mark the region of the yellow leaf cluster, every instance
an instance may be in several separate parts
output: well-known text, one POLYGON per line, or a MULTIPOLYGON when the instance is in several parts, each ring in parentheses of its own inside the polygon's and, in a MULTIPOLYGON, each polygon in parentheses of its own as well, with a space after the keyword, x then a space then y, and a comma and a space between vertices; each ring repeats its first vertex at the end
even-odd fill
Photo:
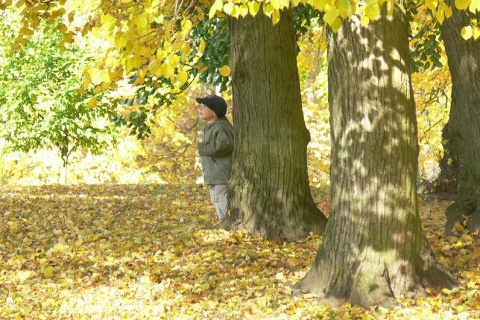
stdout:
MULTIPOLYGON (((225 14, 236 18, 250 14, 254 17, 259 11, 261 6, 263 6, 263 13, 272 18, 273 23, 277 23, 280 17, 279 11, 292 5, 295 6, 301 3, 309 4, 316 9, 325 13, 323 20, 336 32, 340 27, 342 20, 350 17, 355 14, 359 15, 363 26, 377 19, 380 13, 380 9, 385 3, 388 7, 388 13, 392 14, 396 4, 394 0, 368 0, 364 1, 352 0, 288 0, 216 0, 210 8, 209 17, 211 18, 217 14, 221 15, 225 14)), ((452 8, 442 0, 425 0, 424 5, 432 11, 439 22, 441 23, 452 15, 452 8)), ((461 10, 468 10, 473 13, 480 12, 480 0, 455 0, 455 7, 461 10)), ((464 38, 473 37, 479 33, 475 26, 465 28, 462 34, 464 38)))
POLYGON ((190 55, 192 51, 190 33, 194 23, 188 16, 181 17, 177 15, 177 9, 172 2, 155 0, 142 3, 142 7, 128 1, 124 7, 103 6, 103 13, 99 16, 101 23, 92 29, 92 33, 98 40, 99 61, 86 70, 87 78, 92 81, 86 81, 85 85, 91 84, 105 88, 131 74, 136 72, 135 85, 141 85, 147 76, 167 79, 178 88, 185 84, 189 79, 189 69, 185 61, 189 61, 188 65, 193 65, 190 55), (128 19, 123 15, 119 15, 123 7, 128 19), (108 74, 103 72, 98 70, 109 70, 108 74))
POLYGON ((480 36, 480 26, 478 25, 476 20, 472 20, 472 25, 466 26, 462 28, 461 33, 462 37, 466 40, 473 38, 475 40, 477 40, 480 36))
MULTIPOLYGON (((451 17, 452 13, 452 8, 442 0, 425 0, 425 6, 433 12, 437 20, 441 23, 447 18, 451 17)), ((455 7, 459 10, 467 10, 475 14, 475 13, 480 12, 480 0, 455 0, 454 3, 455 7)), ((462 32, 462 36, 467 39, 474 37, 474 32, 476 35, 479 31, 475 31, 476 21, 475 19, 472 19, 472 26, 467 27, 463 28, 462 32)))
POLYGON ((444 151, 442 145, 442 131, 448 120, 450 107, 451 85, 451 78, 449 70, 444 59, 444 67, 431 70, 426 70, 412 75, 412 80, 414 87, 417 115, 418 137, 420 150, 419 151, 419 158, 420 166, 426 180, 432 180, 433 176, 427 174, 427 167, 435 167, 438 160, 442 158, 444 151))
POLYGON ((214 4, 210 7, 209 14, 209 18, 212 19, 216 15, 226 14, 237 18, 241 16, 244 17, 249 14, 255 16, 259 12, 260 8, 259 3, 255 1, 239 0, 228 0, 230 1, 215 0, 214 4))

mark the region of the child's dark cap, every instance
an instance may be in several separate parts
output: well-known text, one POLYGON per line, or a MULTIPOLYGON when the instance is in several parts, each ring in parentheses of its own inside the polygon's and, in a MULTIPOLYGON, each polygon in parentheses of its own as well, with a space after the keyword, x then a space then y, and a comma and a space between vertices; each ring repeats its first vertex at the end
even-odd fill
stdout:
POLYGON ((196 101, 206 106, 210 109, 214 111, 216 115, 220 118, 225 116, 227 111, 227 104, 225 100, 221 97, 216 95, 208 95, 208 96, 201 98, 196 98, 196 101))

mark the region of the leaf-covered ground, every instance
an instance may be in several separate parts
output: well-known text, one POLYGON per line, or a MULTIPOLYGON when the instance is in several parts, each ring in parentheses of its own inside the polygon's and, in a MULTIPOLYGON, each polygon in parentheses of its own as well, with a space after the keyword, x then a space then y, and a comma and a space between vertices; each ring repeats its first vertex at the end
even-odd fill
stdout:
MULTIPOLYGON (((406 319, 472 319, 480 317, 480 242, 469 235, 447 238, 442 235, 443 213, 448 201, 421 201, 421 212, 427 234, 438 257, 461 282, 461 287, 452 291, 431 292, 428 300, 402 300, 399 306, 390 310, 379 308, 364 309, 348 305, 338 308, 317 304, 315 295, 292 296, 291 285, 301 279, 312 263, 322 238, 316 236, 294 243, 272 243, 240 233, 230 233, 215 229, 215 217, 204 186, 114 185, 64 187, 58 186, 30 187, 2 190, 0 197, 0 319, 406 319)), ((328 213, 328 200, 325 192, 316 189, 315 197, 321 209, 328 213)))

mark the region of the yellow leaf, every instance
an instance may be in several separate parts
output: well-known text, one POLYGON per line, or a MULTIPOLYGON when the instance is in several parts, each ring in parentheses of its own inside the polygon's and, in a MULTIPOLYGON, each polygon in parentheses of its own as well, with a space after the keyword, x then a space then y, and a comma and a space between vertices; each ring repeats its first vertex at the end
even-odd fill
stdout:
POLYGON ((360 22, 363 27, 365 27, 369 24, 370 20, 367 16, 363 15, 362 14, 361 20, 360 22))
POLYGON ((182 34, 183 38, 187 37, 189 34, 193 24, 192 23, 190 20, 187 20, 182 23, 182 34))
POLYGON ((324 11, 325 7, 327 3, 327 1, 325 0, 317 0, 319 1, 314 1, 312 5, 313 5, 314 8, 320 11, 324 11))
POLYGON ((255 17, 256 15, 259 11, 260 7, 258 3, 256 2, 249 2, 248 5, 249 11, 251 15, 255 17))
POLYGON ((114 41, 116 48, 120 49, 126 46, 128 41, 127 36, 122 33, 117 33, 115 36, 114 41))
POLYGON ((451 7, 449 6, 445 6, 445 14, 446 18, 450 18, 452 16, 453 12, 451 7))
POLYGON ((227 3, 223 6, 223 10, 227 15, 231 15, 233 11, 234 7, 233 3, 227 3))
POLYGON ((172 51, 177 52, 178 50, 179 52, 182 46, 183 46, 184 42, 178 41, 179 42, 175 42, 172 47, 172 51))
POLYGON ((78 248, 79 247, 81 247, 83 243, 83 239, 79 239, 75 241, 74 246, 78 248))
POLYGON ((210 285, 209 283, 205 283, 201 285, 198 285, 197 287, 197 284, 193 290, 193 294, 194 293, 198 294, 204 291, 206 291, 210 289, 210 285))
POLYGON ((143 13, 136 15, 133 21, 137 26, 139 29, 144 30, 148 27, 149 23, 148 17, 146 13, 144 11, 143 13))
POLYGON ((230 75, 231 73, 231 68, 227 65, 225 65, 220 68, 219 67, 219 72, 222 76, 226 77, 230 75))
POLYGON ((281 280, 280 281, 285 279, 285 277, 283 273, 278 273, 275 275, 275 279, 277 280, 281 280))
POLYGON ((332 23, 331 27, 333 32, 337 32, 340 28, 342 25, 342 21, 341 19, 337 17, 333 23, 332 23))
POLYGON ((88 108, 93 108, 95 107, 97 102, 96 97, 95 99, 94 97, 90 99, 87 104, 88 108))
POLYGON ((136 56, 142 56, 146 58, 149 58, 153 53, 151 48, 147 46, 138 46, 136 49, 136 56))
POLYGON ((339 15, 338 10, 334 9, 332 10, 328 10, 330 11, 326 12, 323 18, 324 21, 331 26, 335 20, 339 15))
POLYGON ((155 60, 151 60, 148 67, 148 71, 153 75, 158 77, 161 76, 160 69, 160 65, 161 67, 160 61, 157 59, 153 59, 155 60))
POLYGON ((110 75, 108 71, 107 70, 103 70, 101 74, 103 84, 104 83, 110 83, 111 81, 110 75))
POLYGON ((274 11, 274 9, 271 4, 266 4, 265 6, 264 4, 263 10, 264 14, 270 18, 274 11))
POLYGON ((182 71, 178 74, 177 79, 182 85, 188 80, 188 73, 184 71, 182 71))
POLYGON ((200 43, 199 50, 200 53, 203 53, 205 49, 206 45, 205 41, 202 39, 200 43))
POLYGON ((270 0, 270 3, 274 9, 280 10, 286 7, 288 7, 289 3, 289 0, 270 0))
POLYGON ((25 35, 29 36, 33 35, 33 30, 30 29, 26 27, 22 27, 20 31, 20 33, 25 35))
POLYGON ((223 7, 223 3, 222 0, 216 0, 215 2, 210 9, 209 14, 209 19, 212 19, 215 15, 217 11, 221 11, 223 7))
POLYGON ((272 21, 275 26, 279 21, 280 19, 280 11, 278 10, 274 10, 272 16, 272 21))
POLYGON ((346 5, 342 5, 339 9, 340 9, 339 12, 342 18, 346 18, 351 17, 354 13, 356 9, 356 6, 351 4, 349 1, 346 5))
POLYGON ((465 26, 467 27, 463 27, 461 31, 461 36, 466 40, 470 39, 473 35, 473 30, 472 26, 465 26))
POLYGON ((41 305, 42 309, 47 310, 51 310, 55 309, 57 304, 56 304, 55 300, 51 298, 46 298, 48 299, 44 300, 41 301, 41 305))
POLYGON ((380 7, 377 2, 376 4, 368 5, 365 9, 365 15, 372 21, 376 20, 380 13, 380 7))
POLYGON ((180 57, 177 55, 170 55, 168 59, 168 64, 173 67, 177 67, 179 65, 180 61, 180 57))
POLYGON ((20 283, 24 283, 27 280, 33 276, 34 276, 34 272, 30 270, 26 270, 24 271, 21 270, 17 272, 18 280, 20 283))
POLYGON ((439 8, 436 13, 436 19, 441 23, 443 23, 445 16, 445 10, 444 12, 443 8, 439 8))
POLYGON ((172 29, 173 25, 171 24, 167 24, 166 28, 165 29, 165 34, 164 32, 165 39, 167 43, 171 43, 172 39, 171 38, 172 29))
POLYGON ((455 5, 457 9, 462 10, 463 10, 469 7, 471 0, 455 0, 455 5))
POLYGON ((201 73, 206 71, 210 68, 209 67, 204 65, 200 63, 196 64, 194 66, 195 70, 196 69, 201 73))
POLYGON ((475 26, 473 29, 473 36, 474 40, 477 40, 480 36, 480 28, 479 26, 475 26))
POLYGON ((181 60, 183 61, 187 60, 188 55, 192 50, 189 44, 185 42, 182 47, 181 50, 181 60))
POLYGON ((97 69, 92 69, 90 73, 91 82, 96 85, 100 84, 102 81, 102 77, 101 70, 97 69))
POLYGON ((64 25, 66 24, 61 23, 63 24, 59 24, 57 27, 58 30, 63 33, 66 33, 68 30, 67 26, 64 25))
POLYGON ((438 0, 427 0, 426 3, 427 8, 428 8, 433 11, 435 11, 438 5, 438 0))
POLYGON ((47 266, 41 270, 42 275, 46 278, 52 278, 54 276, 55 270, 53 266, 47 266))
POLYGON ((242 17, 246 17, 244 16, 248 15, 249 11, 248 6, 245 4, 241 4, 239 8, 239 12, 242 17))
POLYGON ((173 75, 175 70, 171 65, 165 63, 161 65, 160 70, 160 74, 164 76, 165 78, 169 78, 173 75))
POLYGON ((471 2, 469 6, 469 10, 473 13, 477 13, 475 12, 480 11, 480 0, 471 0, 471 2))

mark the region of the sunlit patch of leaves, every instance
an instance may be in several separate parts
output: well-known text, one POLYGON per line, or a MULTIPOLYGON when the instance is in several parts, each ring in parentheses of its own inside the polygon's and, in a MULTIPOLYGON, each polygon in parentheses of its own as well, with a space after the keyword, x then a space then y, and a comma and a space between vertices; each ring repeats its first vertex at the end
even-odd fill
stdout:
MULTIPOLYGON (((91 185, 71 187, 50 186, 17 188, 3 191, 0 197, 0 318, 12 319, 179 319, 382 319, 460 319, 478 316, 480 306, 479 241, 464 232, 449 238, 442 236, 443 212, 448 203, 440 201, 421 202, 421 212, 427 235, 438 257, 462 283, 458 289, 430 292, 428 298, 421 300, 402 300, 399 307, 389 310, 378 308, 364 309, 346 304, 338 309, 318 304, 316 295, 304 295, 294 299, 291 286, 301 279, 312 263, 321 241, 321 237, 313 236, 301 241, 289 243, 270 242, 243 233, 218 230, 215 225, 216 216, 208 200, 208 190, 205 186, 125 185, 119 186, 91 185)), ((328 192, 313 189, 314 197, 322 211, 328 212, 328 192)))

